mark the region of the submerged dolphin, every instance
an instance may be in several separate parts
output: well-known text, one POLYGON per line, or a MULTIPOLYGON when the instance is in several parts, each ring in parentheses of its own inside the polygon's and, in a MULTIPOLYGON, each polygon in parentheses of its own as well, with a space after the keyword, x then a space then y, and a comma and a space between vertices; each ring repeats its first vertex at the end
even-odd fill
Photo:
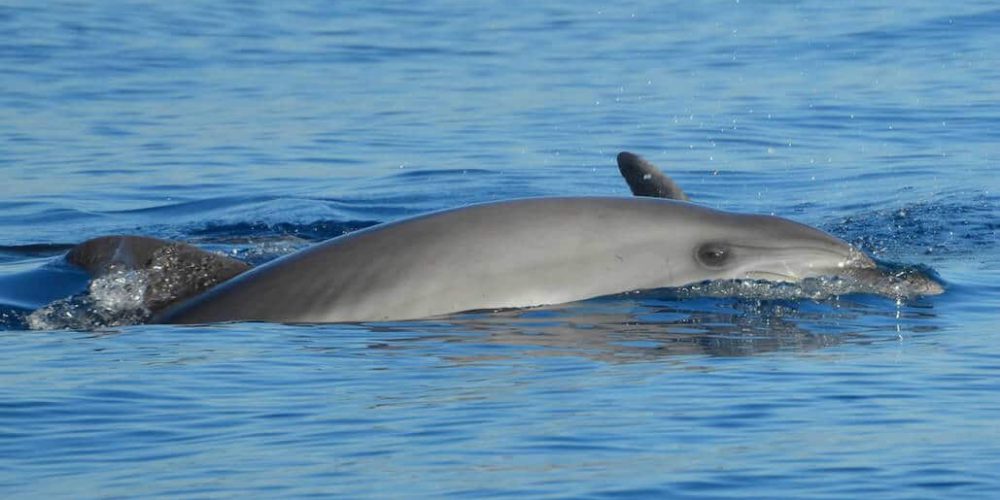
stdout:
POLYGON ((414 319, 472 310, 514 308, 563 303, 636 290, 683 286, 706 281, 743 279, 794 282, 822 276, 845 276, 889 287, 872 287, 872 291, 910 295, 942 293, 940 285, 923 275, 892 276, 860 250, 820 230, 779 217, 724 212, 689 203, 683 191, 653 165, 628 152, 618 155, 619 169, 637 198, 568 197, 501 201, 448 210, 376 226, 329 240, 245 272, 248 265, 183 244, 129 236, 99 238, 77 246, 68 255, 68 260, 96 276, 120 265, 158 270, 146 292, 154 291, 147 303, 156 323, 201 323, 227 321, 340 322, 414 319))
POLYGON ((250 265, 236 259, 206 251, 188 244, 140 236, 109 236, 95 238, 75 246, 66 254, 66 261, 83 269, 96 278, 117 271, 144 270, 143 302, 148 310, 157 311, 173 303, 192 297, 218 284, 250 269, 250 265))

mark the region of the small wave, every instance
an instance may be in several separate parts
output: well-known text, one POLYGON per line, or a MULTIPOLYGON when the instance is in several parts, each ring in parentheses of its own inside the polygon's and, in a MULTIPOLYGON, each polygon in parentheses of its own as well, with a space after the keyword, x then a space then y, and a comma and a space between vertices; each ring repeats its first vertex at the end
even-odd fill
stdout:
POLYGON ((941 201, 925 201, 852 215, 824 228, 828 231, 881 258, 911 260, 917 256, 950 255, 964 255, 995 247, 997 239, 997 231, 1000 227, 994 215, 1000 210, 1000 197, 980 195, 969 199, 941 201))
POLYGON ((939 16, 895 26, 885 29, 860 31, 839 37, 845 47, 863 45, 870 45, 882 51, 886 51, 886 44, 921 45, 931 43, 941 45, 945 42, 966 42, 977 39, 971 35, 973 31, 982 30, 989 31, 994 29, 1000 21, 1000 9, 991 9, 970 14, 939 16))
POLYGON ((0 245, 0 262, 4 261, 7 256, 12 260, 17 259, 24 259, 42 257, 51 257, 65 252, 72 248, 73 244, 47 243, 41 243, 37 244, 11 245, 0 245))
POLYGON ((309 241, 317 241, 333 238, 380 223, 376 221, 358 220, 343 221, 333 220, 319 220, 314 222, 304 223, 285 222, 273 223, 262 222, 208 223, 199 228, 188 231, 188 235, 203 240, 215 241, 252 240, 291 236, 309 241))
POLYGON ((401 180, 437 180, 435 179, 450 180, 467 175, 480 176, 498 176, 502 173, 485 169, 471 168, 465 168, 463 169, 424 169, 408 170, 400 172, 392 176, 394 179, 401 180))
POLYGON ((240 206, 263 204, 275 200, 277 196, 226 196, 177 202, 147 207, 107 212, 113 214, 149 214, 167 216, 188 215, 192 214, 201 216, 208 212, 220 210, 230 210, 240 206))

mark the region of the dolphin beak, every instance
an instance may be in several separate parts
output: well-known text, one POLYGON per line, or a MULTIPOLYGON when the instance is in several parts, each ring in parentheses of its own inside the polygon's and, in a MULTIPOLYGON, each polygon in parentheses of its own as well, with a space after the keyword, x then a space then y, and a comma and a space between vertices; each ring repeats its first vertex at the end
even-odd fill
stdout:
MULTIPOLYGON (((835 284, 836 294, 849 293, 864 293, 903 299, 943 294, 945 287, 932 269, 921 266, 902 266, 886 263, 878 263, 865 256, 865 260, 838 268, 818 269, 815 275, 803 278, 810 280, 816 279, 823 280, 831 279, 835 284), (872 265, 865 265, 870 261, 872 265)), ((794 273, 785 274, 780 272, 756 271, 747 273, 748 278, 771 281, 801 282, 803 277, 794 273)))
POLYGON ((803 245, 777 250, 772 248, 762 252, 758 247, 759 255, 767 254, 769 258, 767 266, 758 266, 746 272, 745 276, 750 279, 771 281, 798 282, 807 279, 834 279, 837 283, 837 289, 851 293, 868 293, 897 298, 909 298, 921 296, 939 295, 944 292, 944 287, 934 271, 925 267, 903 266, 874 260, 864 252, 845 243, 843 247, 807 246, 803 245))
POLYGON ((740 245, 736 246, 744 255, 753 256, 747 259, 754 263, 745 272, 746 278, 773 281, 798 282, 804 279, 825 276, 838 276, 850 269, 868 269, 875 268, 876 264, 866 253, 838 240, 831 239, 832 245, 817 245, 813 244, 793 245, 782 248, 760 245, 740 245))
POLYGON ((933 270, 922 266, 900 266, 888 263, 879 263, 876 267, 868 268, 855 268, 847 269, 840 275, 847 279, 857 282, 862 291, 900 298, 940 295, 945 291, 944 286, 933 270))
POLYGON ((864 252, 852 246, 850 258, 835 275, 849 281, 859 292, 872 293, 884 296, 900 298, 910 298, 920 296, 941 295, 944 291, 944 287, 940 279, 932 269, 924 266, 904 266, 887 262, 877 261, 864 252))

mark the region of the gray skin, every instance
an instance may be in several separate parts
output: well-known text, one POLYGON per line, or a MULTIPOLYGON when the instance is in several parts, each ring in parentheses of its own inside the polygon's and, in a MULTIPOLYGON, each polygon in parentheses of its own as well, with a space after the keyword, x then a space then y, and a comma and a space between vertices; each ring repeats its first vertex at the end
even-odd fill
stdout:
POLYGON ((840 274, 846 269, 875 269, 875 262, 845 242, 815 228, 777 217, 723 212, 685 202, 651 198, 564 197, 515 200, 469 206, 376 226, 324 242, 248 271, 200 295, 162 311, 152 321, 167 323, 201 323, 250 320, 295 323, 376 321, 424 318, 471 310, 515 308, 564 303, 628 291, 681 286, 708 280, 759 279, 794 282, 805 278, 840 274))
POLYGON ((641 157, 629 152, 621 152, 617 157, 619 171, 635 196, 646 197, 653 197, 689 201, 688 197, 674 181, 660 171, 657 167, 641 157))

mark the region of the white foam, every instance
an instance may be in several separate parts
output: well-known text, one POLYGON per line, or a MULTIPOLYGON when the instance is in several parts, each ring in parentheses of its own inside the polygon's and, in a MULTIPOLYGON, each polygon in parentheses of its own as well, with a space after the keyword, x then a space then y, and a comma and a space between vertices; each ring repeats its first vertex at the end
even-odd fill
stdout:
POLYGON ((106 274, 93 280, 90 284, 86 293, 58 300, 31 313, 25 318, 29 329, 36 330, 72 329, 88 330, 112 326, 120 326, 144 323, 151 313, 145 308, 145 295, 148 287, 149 273, 143 270, 111 270, 106 274))

